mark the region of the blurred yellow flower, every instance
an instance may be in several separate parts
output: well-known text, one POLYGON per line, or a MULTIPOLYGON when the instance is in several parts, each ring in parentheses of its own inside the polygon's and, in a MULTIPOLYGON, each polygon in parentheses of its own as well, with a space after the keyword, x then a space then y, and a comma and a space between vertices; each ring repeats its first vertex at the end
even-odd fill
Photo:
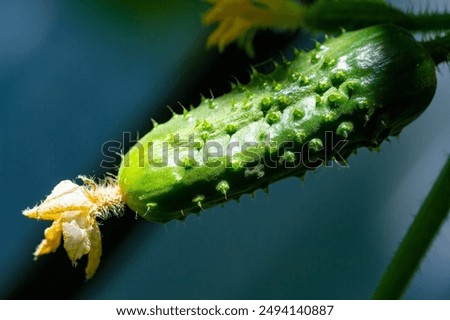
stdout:
POLYGON ((216 45, 221 51, 226 46, 239 38, 249 38, 247 34, 258 28, 264 28, 268 27, 286 29, 296 29, 301 25, 304 9, 300 4, 293 0, 207 0, 214 5, 203 17, 203 22, 208 25, 218 22, 218 26, 210 35, 207 42, 208 47, 216 45))

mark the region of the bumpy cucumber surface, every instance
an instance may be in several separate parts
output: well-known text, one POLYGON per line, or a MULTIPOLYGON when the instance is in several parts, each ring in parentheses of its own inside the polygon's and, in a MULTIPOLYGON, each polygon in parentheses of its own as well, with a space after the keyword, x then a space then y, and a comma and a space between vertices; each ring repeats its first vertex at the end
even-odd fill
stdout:
POLYGON ((254 72, 248 85, 235 85, 230 93, 214 99, 204 99, 196 109, 177 115, 167 122, 157 126, 140 140, 125 156, 119 170, 119 183, 127 205, 148 220, 162 222, 183 218, 187 215, 268 186, 271 182, 290 176, 303 176, 306 172, 334 158, 345 159, 358 147, 377 147, 388 135, 396 135, 428 106, 436 89, 435 65, 426 51, 406 30, 390 25, 380 25, 352 32, 348 32, 317 45, 316 49, 306 53, 296 52, 294 60, 282 62, 270 75, 254 72), (347 144, 336 147, 339 140, 346 140, 347 144))

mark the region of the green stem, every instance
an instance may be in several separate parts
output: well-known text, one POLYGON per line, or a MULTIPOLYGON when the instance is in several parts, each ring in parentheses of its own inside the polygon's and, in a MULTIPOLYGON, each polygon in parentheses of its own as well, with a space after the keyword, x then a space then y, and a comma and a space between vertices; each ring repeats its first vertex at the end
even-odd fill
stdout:
POLYGON ((304 14, 301 18, 300 26, 317 31, 333 32, 338 31, 342 28, 349 30, 359 29, 373 25, 389 23, 398 25, 412 31, 419 31, 423 32, 449 30, 450 28, 450 14, 446 13, 428 13, 420 14, 406 13, 383 2, 370 0, 360 0, 320 1, 320 0, 304 8, 304 14))
POLYGON ((373 296, 373 299, 399 299, 404 292, 423 258, 446 218, 450 209, 450 156, 418 213, 385 272, 373 296))
POLYGON ((405 25, 405 27, 412 31, 441 31, 450 29, 450 14, 446 13, 434 13, 414 14, 410 13, 406 15, 410 21, 411 25, 405 25))
POLYGON ((450 33, 448 33, 441 37, 437 37, 433 39, 428 41, 422 42, 422 44, 427 50, 433 59, 436 65, 437 65, 443 62, 450 62, 450 33))

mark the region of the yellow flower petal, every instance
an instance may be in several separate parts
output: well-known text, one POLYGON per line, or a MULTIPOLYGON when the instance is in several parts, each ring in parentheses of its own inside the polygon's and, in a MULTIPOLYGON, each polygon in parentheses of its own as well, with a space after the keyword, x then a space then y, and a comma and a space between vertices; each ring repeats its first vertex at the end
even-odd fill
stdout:
POLYGON ((88 237, 87 230, 82 228, 77 224, 75 220, 71 220, 73 221, 63 223, 63 229, 62 229, 64 241, 64 247, 69 257, 72 262, 75 266, 77 261, 84 255, 89 253, 90 249, 90 242, 88 237))
POLYGON ((96 223, 89 232, 88 235, 91 245, 90 250, 88 256, 88 263, 85 270, 86 278, 89 279, 94 275, 99 265, 102 252, 101 234, 99 228, 96 223))
POLYGON ((302 23, 304 13, 304 9, 300 4, 293 0, 210 0, 213 6, 203 17, 203 22, 208 25, 215 23, 219 24, 217 28, 209 37, 207 43, 208 46, 216 45, 221 49, 239 38, 244 39, 251 38, 245 36, 249 31, 259 28, 268 28, 297 29, 302 23))
POLYGON ((54 221, 52 225, 46 229, 44 233, 45 237, 36 249, 34 253, 35 258, 41 255, 50 253, 56 251, 60 244, 62 235, 62 224, 60 218, 59 220, 54 221))
POLYGON ((41 220, 52 220, 59 219, 63 212, 71 210, 89 210, 92 205, 86 195, 82 187, 68 180, 64 180, 59 183, 52 191, 50 195, 40 204, 31 209, 24 210, 23 214, 30 218, 33 218, 41 220))

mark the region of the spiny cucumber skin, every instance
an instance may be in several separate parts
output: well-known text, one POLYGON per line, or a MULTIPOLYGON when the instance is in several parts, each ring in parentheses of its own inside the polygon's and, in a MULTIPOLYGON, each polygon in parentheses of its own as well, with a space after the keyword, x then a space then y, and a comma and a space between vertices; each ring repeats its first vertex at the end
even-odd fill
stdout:
POLYGON ((326 151, 328 161, 333 158, 333 142, 325 138, 326 132, 332 132, 332 140, 348 139, 348 144, 338 152, 345 159, 360 146, 377 147, 388 135, 396 135, 428 106, 436 89, 435 65, 425 49, 405 30, 389 25, 381 25, 343 34, 318 45, 316 49, 307 53, 296 52, 294 60, 279 64, 271 74, 265 75, 254 72, 248 85, 235 85, 230 93, 214 99, 204 99, 197 108, 174 117, 164 124, 158 125, 138 142, 125 156, 119 170, 118 179, 127 205, 146 219, 157 222, 165 222, 175 219, 182 219, 187 215, 268 186, 271 182, 290 176, 303 176, 305 172, 323 163, 313 159, 323 159, 326 151), (205 143, 220 143, 224 150, 232 143, 258 142, 257 146, 229 156, 212 157, 206 166, 202 161, 205 143), (160 166, 156 155, 162 155, 163 142, 167 142, 168 164, 160 166), (310 161, 299 164, 299 152, 307 150, 310 154, 310 161), (175 148, 179 148, 180 160, 177 166, 173 159, 175 148), (187 151, 189 143, 194 151, 194 159, 190 158, 187 151), (276 166, 266 166, 267 161, 275 159, 276 166), (279 146, 290 142, 289 151, 279 146), (194 143, 188 141, 190 135, 194 135, 194 143))

